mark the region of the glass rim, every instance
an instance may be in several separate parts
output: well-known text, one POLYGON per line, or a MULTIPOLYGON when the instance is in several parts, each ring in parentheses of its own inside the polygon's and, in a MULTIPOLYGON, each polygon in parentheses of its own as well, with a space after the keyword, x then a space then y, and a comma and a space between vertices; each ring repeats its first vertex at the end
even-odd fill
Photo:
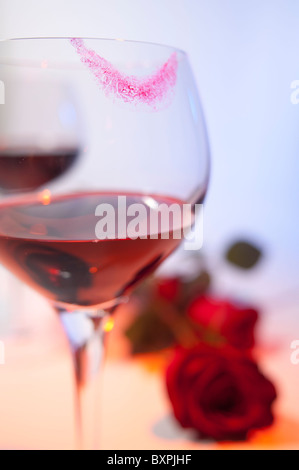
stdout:
POLYGON ((175 52, 187 57, 187 52, 182 49, 167 44, 157 43, 149 41, 136 40, 132 39, 116 38, 110 38, 90 36, 38 36, 36 37, 24 37, 0 38, 0 43, 11 42, 31 41, 54 40, 64 40, 79 39, 86 40, 103 41, 110 42, 135 44, 140 45, 158 47, 168 49, 173 52, 175 52))

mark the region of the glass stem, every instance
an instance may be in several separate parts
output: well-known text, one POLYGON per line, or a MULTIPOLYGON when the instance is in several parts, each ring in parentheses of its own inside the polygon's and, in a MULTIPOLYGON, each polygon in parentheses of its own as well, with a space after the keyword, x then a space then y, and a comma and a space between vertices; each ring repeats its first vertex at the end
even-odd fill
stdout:
POLYGON ((99 389, 100 367, 102 363, 104 348, 104 341, 103 320, 106 315, 105 312, 99 312, 94 316, 81 311, 71 313, 56 307, 59 314, 61 322, 69 342, 74 365, 75 379, 75 391, 77 426, 77 449, 82 450, 94 450, 99 448, 98 437, 99 433, 98 430, 99 424, 97 408, 99 408, 99 389))

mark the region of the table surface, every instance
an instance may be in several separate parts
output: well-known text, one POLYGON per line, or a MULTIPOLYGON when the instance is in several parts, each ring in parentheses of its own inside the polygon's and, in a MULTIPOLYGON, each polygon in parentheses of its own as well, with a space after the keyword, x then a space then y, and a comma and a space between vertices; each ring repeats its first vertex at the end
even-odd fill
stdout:
MULTIPOLYGON (((100 409, 99 423, 102 449, 170 449, 299 449, 299 408, 298 404, 299 382, 299 365, 293 365, 290 360, 290 343, 296 336, 297 314, 297 302, 291 301, 283 307, 278 304, 263 314, 260 331, 262 342, 257 354, 262 371, 273 380, 278 390, 278 399, 275 405, 275 423, 270 429, 255 433, 248 442, 218 443, 197 440, 193 434, 180 428, 171 416, 171 410, 165 390, 163 375, 156 356, 131 358, 127 353, 122 333, 126 315, 117 317, 115 329, 109 335, 108 352, 103 371, 101 392, 97 398, 100 409)), ((75 440, 73 380, 71 369, 71 360, 65 338, 56 317, 43 299, 25 288, 17 297, 22 306, 22 317, 15 318, 16 327, 13 335, 2 336, 5 346, 5 364, 0 366, 0 448, 7 449, 73 449, 75 440)))

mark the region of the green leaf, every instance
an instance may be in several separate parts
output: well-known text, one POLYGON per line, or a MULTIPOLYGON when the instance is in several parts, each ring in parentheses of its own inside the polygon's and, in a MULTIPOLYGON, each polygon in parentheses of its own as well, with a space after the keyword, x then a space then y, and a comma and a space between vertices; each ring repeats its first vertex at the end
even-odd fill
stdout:
POLYGON ((174 338, 172 333, 166 325, 162 322, 154 311, 149 311, 145 312, 142 312, 128 328, 125 333, 126 336, 131 343, 131 350, 132 354, 136 354, 152 352, 156 352, 171 346, 174 342, 174 338))
POLYGON ((188 305, 193 298, 197 297, 206 293, 209 289, 212 281, 211 276, 208 271, 202 270, 196 278, 188 282, 183 283, 182 288, 182 293, 178 303, 178 308, 182 314, 185 314, 185 310, 188 305))
POLYGON ((234 243, 228 249, 225 255, 227 261, 236 266, 243 269, 250 269, 256 265, 260 259, 262 255, 261 249, 251 243, 247 241, 242 240, 234 243))

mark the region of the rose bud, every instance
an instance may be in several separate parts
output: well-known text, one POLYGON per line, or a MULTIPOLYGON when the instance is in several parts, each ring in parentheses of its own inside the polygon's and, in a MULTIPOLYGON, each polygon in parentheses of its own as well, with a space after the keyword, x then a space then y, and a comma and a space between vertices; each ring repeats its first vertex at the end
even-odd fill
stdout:
POLYGON ((179 278, 166 278, 164 279, 162 278, 157 280, 156 285, 156 290, 158 297, 159 297, 170 302, 174 301, 178 296, 179 292, 180 292, 181 282, 179 278))
POLYGON ((254 330, 258 317, 258 312, 254 308, 241 306, 225 300, 218 300, 211 297, 204 296, 200 296, 191 302, 187 310, 187 315, 194 322, 202 326, 207 327, 219 334, 231 345, 239 349, 248 349, 254 347, 254 330))

